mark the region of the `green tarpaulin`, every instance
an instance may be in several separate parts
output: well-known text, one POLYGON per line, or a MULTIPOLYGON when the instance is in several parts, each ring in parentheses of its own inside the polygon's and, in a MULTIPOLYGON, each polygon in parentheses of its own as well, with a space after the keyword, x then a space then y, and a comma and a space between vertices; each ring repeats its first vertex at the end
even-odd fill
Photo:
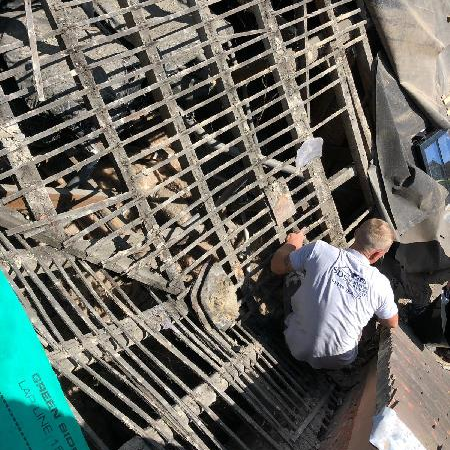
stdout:
POLYGON ((0 442, 0 449, 8 450, 89 450, 86 442, 65 398, 59 383, 26 313, 4 274, 0 272, 0 442))

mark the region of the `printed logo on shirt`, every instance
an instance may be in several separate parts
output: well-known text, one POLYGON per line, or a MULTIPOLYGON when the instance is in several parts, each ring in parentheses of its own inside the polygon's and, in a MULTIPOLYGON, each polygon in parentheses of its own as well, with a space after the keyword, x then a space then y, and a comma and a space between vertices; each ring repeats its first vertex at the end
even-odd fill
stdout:
POLYGON ((337 286, 342 289, 348 294, 357 300, 367 295, 368 289, 367 283, 365 279, 347 267, 338 267, 334 266, 332 270, 333 277, 332 282, 337 286))

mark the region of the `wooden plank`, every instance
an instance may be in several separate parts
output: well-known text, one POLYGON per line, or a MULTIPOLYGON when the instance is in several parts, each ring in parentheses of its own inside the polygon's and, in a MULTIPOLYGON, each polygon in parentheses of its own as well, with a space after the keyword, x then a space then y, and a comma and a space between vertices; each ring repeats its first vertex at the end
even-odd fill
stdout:
POLYGON ((333 191, 343 184, 348 181, 352 178, 356 176, 356 172, 354 167, 352 166, 347 166, 349 167, 345 167, 332 176, 329 180, 330 188, 331 191, 333 191))
POLYGON ((32 12, 31 0, 25 0, 25 8, 27 28, 28 36, 32 59, 32 64, 35 83, 39 101, 43 102, 45 99, 39 61, 34 23, 33 19, 32 12))
MULTIPOLYGON (((62 188, 63 189, 56 189, 49 187, 44 187, 55 209, 63 205, 70 206, 70 209, 75 209, 105 200, 109 197, 102 192, 98 192, 90 190, 74 189, 71 190, 62 188)), ((27 210, 27 205, 24 197, 20 197, 6 204, 7 207, 20 211, 27 210)), ((0 185, 0 196, 5 197, 17 192, 17 187, 13 185, 0 185)))

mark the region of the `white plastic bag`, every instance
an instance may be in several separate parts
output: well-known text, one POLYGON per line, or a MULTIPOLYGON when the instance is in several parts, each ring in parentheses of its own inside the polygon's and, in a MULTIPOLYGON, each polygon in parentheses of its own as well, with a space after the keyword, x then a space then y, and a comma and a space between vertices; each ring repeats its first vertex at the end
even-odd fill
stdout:
POLYGON ((311 162, 314 158, 319 158, 322 156, 323 138, 310 138, 305 141, 297 151, 296 162, 296 168, 301 169, 311 162))
POLYGON ((369 441, 373 445, 380 450, 426 450, 424 446, 420 443, 411 431, 398 417, 395 411, 391 408, 385 407, 381 412, 381 413, 373 417, 373 426, 369 441))

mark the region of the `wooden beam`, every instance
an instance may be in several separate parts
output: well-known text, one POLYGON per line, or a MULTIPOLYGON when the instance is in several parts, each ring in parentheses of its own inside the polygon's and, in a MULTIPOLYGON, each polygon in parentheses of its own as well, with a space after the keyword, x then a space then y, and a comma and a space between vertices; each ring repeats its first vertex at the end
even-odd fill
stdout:
MULTIPOLYGON (((55 209, 57 209, 64 205, 66 206, 70 206, 70 209, 75 209, 95 203, 107 199, 108 197, 105 193, 97 191, 77 189, 58 189, 47 187, 45 189, 55 209)), ((6 204, 7 207, 19 211, 28 210, 25 198, 22 196, 6 204)), ((13 185, 0 185, 0 197, 6 197, 17 192, 17 187, 13 185)))

